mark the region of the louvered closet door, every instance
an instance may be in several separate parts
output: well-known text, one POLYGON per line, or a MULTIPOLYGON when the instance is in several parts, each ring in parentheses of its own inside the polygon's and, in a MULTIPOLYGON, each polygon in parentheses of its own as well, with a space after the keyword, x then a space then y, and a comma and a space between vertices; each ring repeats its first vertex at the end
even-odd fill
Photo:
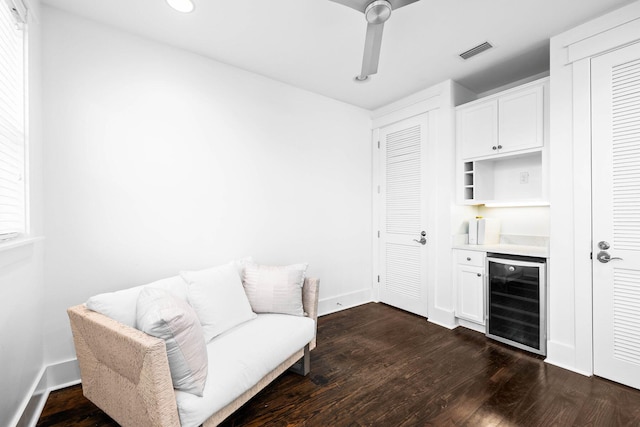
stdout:
POLYGON ((380 283, 380 300, 385 303, 427 317, 426 286, 427 259, 426 250, 429 240, 426 218, 426 196, 425 173, 428 125, 428 114, 423 114, 380 129, 381 155, 381 194, 382 204, 381 208, 380 265, 381 276, 380 283), (423 246, 419 241, 423 230, 426 234, 427 243, 423 246))
POLYGON ((593 234, 594 374, 640 389, 640 44, 636 44, 593 59, 592 64, 592 140, 593 234), (611 257, 621 258, 603 262, 596 258, 606 245, 602 241, 606 242, 611 247, 605 251, 611 257))

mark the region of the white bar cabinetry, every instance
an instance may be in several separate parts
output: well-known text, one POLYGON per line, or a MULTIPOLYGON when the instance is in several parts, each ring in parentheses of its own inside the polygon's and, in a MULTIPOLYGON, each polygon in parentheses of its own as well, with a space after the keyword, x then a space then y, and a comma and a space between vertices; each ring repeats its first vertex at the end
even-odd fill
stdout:
POLYGON ((485 260, 486 256, 485 252, 468 250, 454 249, 454 277, 456 293, 456 307, 455 314, 458 319, 462 319, 483 326, 485 325, 485 260))
POLYGON ((505 91, 461 105, 456 108, 456 127, 457 153, 459 184, 459 200, 465 204, 483 204, 487 202, 514 202, 545 203, 547 198, 546 190, 548 115, 548 77, 505 91))
POLYGON ((522 88, 514 89, 456 107, 457 133, 462 160, 471 160, 499 154, 506 154, 525 150, 538 149, 544 145, 544 82, 537 81, 522 88))

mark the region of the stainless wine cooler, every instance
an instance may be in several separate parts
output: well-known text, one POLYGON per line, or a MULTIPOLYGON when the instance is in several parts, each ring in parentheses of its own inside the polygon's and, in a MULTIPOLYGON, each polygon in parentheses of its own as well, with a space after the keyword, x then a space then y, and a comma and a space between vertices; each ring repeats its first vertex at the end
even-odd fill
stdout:
POLYGON ((491 338, 537 354, 546 355, 546 260, 542 258, 526 257, 489 253, 487 257, 488 287, 487 310, 487 330, 486 335, 491 338))

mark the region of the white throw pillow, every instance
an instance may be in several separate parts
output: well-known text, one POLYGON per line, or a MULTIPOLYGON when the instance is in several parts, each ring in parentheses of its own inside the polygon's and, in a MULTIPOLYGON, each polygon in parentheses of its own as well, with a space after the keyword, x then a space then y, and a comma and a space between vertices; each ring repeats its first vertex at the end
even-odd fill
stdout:
POLYGON ((201 325, 195 312, 189 304, 165 290, 146 286, 140 293, 137 303, 137 323, 140 330, 152 336, 160 338, 165 341, 169 365, 174 389, 181 390, 201 397, 206 382, 208 369, 208 361, 206 345, 201 325))
POLYGON ((235 265, 238 271, 238 273, 241 279, 242 279, 245 266, 250 263, 254 262, 252 256, 248 256, 243 258, 232 261, 235 265))
POLYGON ((139 295, 143 288, 147 286, 166 290, 183 300, 187 302, 187 286, 180 276, 175 276, 168 278, 159 280, 146 285, 139 286, 118 291, 100 294, 93 296, 86 301, 86 306, 90 309, 100 313, 129 326, 136 327, 136 306, 139 295))
POLYGON ((277 313, 303 316, 304 312, 302 300, 302 289, 308 264, 304 263, 285 266, 267 266, 246 262, 243 275, 243 285, 253 311, 257 313, 277 313))
POLYGON ((257 316, 252 310, 246 295, 243 289, 237 264, 232 262, 224 265, 197 271, 187 271, 181 272, 181 276, 188 283, 188 300, 196 312, 203 328, 206 341, 208 342, 216 336, 243 322, 253 319, 257 316))

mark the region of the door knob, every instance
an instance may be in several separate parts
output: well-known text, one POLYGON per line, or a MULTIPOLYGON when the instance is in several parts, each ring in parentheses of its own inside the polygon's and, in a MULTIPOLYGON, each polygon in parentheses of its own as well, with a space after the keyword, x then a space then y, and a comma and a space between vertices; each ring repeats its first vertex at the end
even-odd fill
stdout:
POLYGON ((424 230, 420 232, 421 237, 418 241, 418 239, 412 239, 416 242, 422 244, 420 245, 425 245, 427 240, 426 239, 426 230, 425 232, 424 230))
POLYGON ((607 263, 613 260, 623 260, 622 258, 618 257, 611 257, 610 254, 605 251, 600 251, 597 255, 597 259, 602 263, 607 263))
POLYGON ((600 241, 598 244, 598 248, 604 251, 608 250, 610 248, 610 244, 608 242, 604 241, 600 241))

